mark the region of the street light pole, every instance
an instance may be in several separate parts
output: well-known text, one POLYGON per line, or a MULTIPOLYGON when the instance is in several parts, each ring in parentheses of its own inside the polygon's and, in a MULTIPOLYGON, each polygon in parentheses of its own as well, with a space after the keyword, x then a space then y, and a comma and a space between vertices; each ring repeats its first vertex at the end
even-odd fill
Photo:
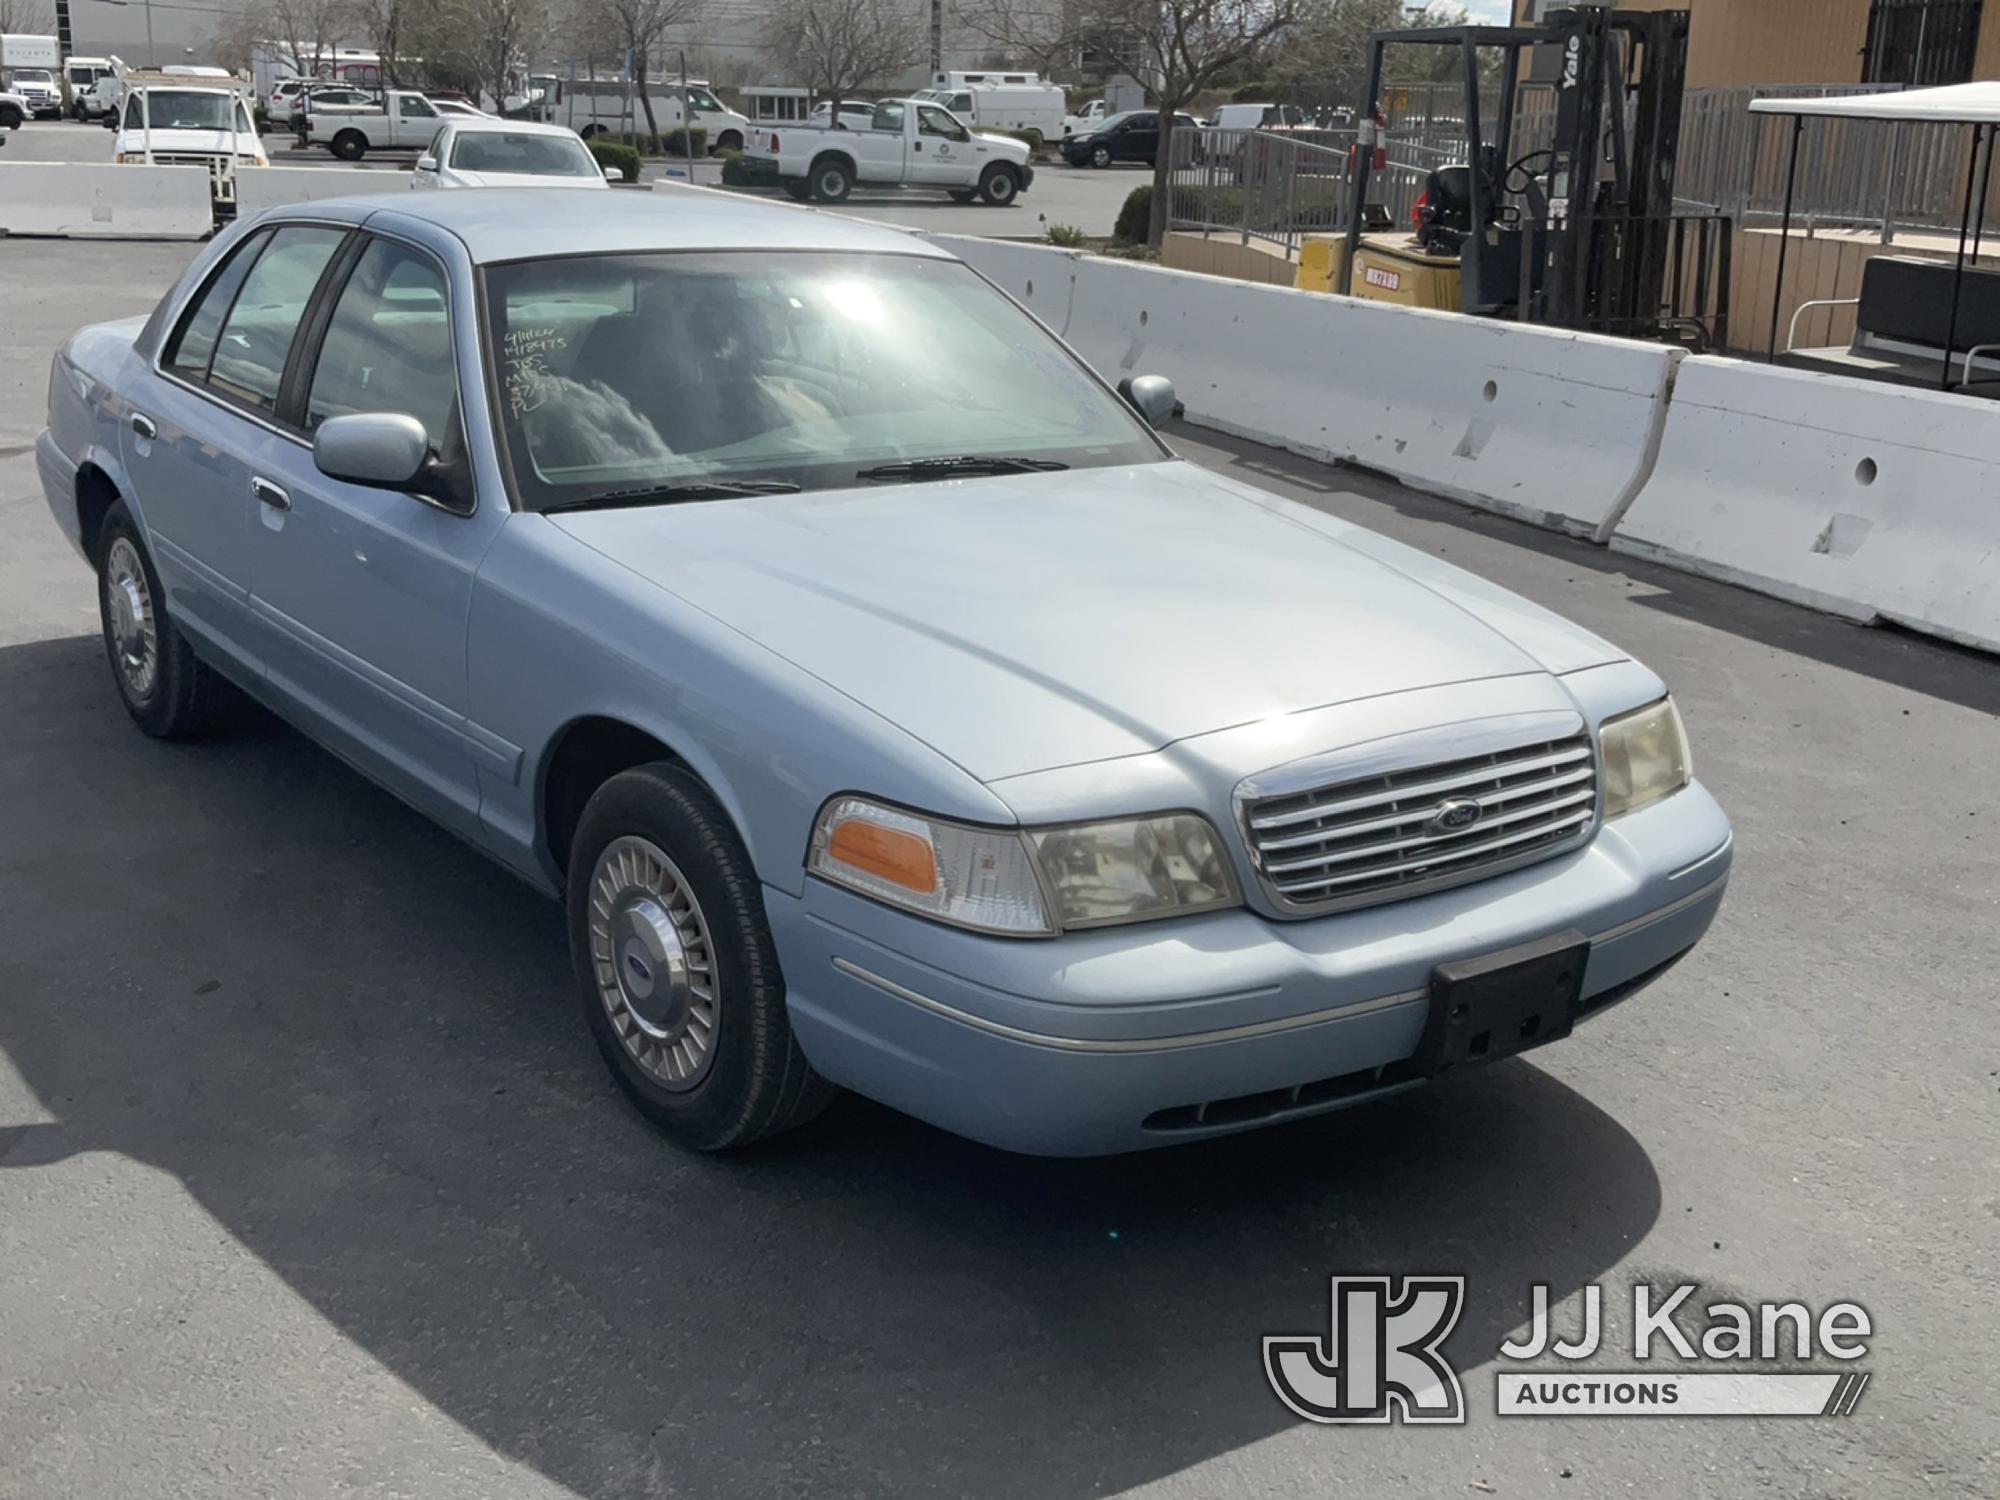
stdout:
POLYGON ((149 69, 157 67, 152 14, 152 0, 146 0, 144 4, 147 36, 147 64, 149 69))

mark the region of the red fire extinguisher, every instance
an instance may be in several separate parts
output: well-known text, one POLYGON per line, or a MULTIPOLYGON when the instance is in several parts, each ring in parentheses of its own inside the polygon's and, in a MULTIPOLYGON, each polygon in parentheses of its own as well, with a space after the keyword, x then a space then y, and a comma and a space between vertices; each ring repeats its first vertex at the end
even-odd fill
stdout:
POLYGON ((1377 172, 1385 170, 1388 164, 1386 141, 1387 124, 1385 116, 1378 110, 1370 117, 1359 122, 1355 141, 1350 147, 1348 155, 1348 167, 1351 173, 1356 163, 1356 152, 1363 148, 1372 148, 1371 170, 1377 172))

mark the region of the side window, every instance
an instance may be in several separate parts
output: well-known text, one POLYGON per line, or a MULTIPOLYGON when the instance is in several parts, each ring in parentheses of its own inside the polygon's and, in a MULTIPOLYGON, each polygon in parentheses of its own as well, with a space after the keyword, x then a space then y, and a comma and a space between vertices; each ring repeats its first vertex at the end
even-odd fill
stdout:
POLYGON ((957 124, 948 113, 932 106, 919 106, 919 133, 955 139, 958 133, 957 124))
POLYGON ((399 110, 402 118, 437 118, 437 112, 426 99, 416 95, 403 95, 399 102, 399 110))
POLYGON ((901 131, 904 123, 904 106, 899 103, 884 103, 875 108, 872 124, 872 128, 879 130, 901 131))
POLYGON ((270 236, 262 232, 248 238, 235 251, 203 290, 194 297, 177 333, 169 345, 164 364, 188 379, 204 380, 222 323, 244 280, 270 236))
POLYGON ((970 114, 972 110, 972 96, 968 93, 960 93, 950 100, 949 107, 955 113, 962 116, 970 114))
POLYGON ((426 254, 378 238, 362 253, 338 298, 313 372, 304 420, 311 431, 328 417, 366 412, 391 412, 412 415, 424 424, 434 452, 447 447, 455 430, 457 391, 443 272, 426 254))
POLYGON ((124 129, 135 130, 141 128, 143 122, 142 107, 143 95, 135 93, 128 99, 124 117, 124 129))
POLYGON ((266 413, 274 410, 288 353, 312 292, 346 231, 320 226, 295 226, 278 229, 246 277, 225 321, 210 364, 209 381, 218 389, 266 413))

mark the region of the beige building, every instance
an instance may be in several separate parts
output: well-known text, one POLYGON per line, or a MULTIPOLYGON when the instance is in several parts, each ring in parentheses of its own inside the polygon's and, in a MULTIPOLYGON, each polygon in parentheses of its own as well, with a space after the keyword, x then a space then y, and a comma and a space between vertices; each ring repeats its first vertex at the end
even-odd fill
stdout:
MULTIPOLYGON (((2000 1, 1982 4, 1982 0, 1618 0, 1619 9, 1687 9, 1690 13, 1689 87, 1879 82, 1929 85, 2000 78, 2000 13, 2000 1)), ((1515 0, 1515 21, 1526 22, 1566 0, 1515 0)))

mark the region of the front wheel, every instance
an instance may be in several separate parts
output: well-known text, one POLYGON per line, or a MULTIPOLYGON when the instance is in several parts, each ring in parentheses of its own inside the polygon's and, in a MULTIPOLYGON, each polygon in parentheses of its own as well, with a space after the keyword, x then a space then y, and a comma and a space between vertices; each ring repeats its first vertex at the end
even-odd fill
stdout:
POLYGON ((104 646, 122 702, 139 729, 156 738, 173 739, 201 733, 213 723, 221 682, 199 660, 166 613, 162 589, 140 534, 121 501, 108 510, 98 535, 100 613, 104 646))
POLYGON ((364 155, 367 148, 367 139, 360 132, 351 129, 339 132, 332 140, 330 149, 337 158, 346 161, 359 161, 364 155))
POLYGON ((740 132, 733 130, 726 130, 719 136, 714 145, 714 150, 717 152, 742 151, 744 143, 743 138, 740 132))
POLYGON ((585 807, 570 853, 567 898, 573 966, 592 1036, 624 1094, 662 1131, 690 1149, 711 1151, 740 1146, 807 1121, 832 1100, 835 1090, 811 1070, 789 1026, 783 979, 751 861, 727 815, 700 781, 679 766, 659 762, 621 773, 601 785, 585 807))
POLYGON ((983 171, 978 186, 978 194, 984 202, 991 206, 1008 206, 1015 200, 1020 188, 1019 177, 1009 165, 995 163, 990 165, 983 171))
POLYGON ((810 177, 812 196, 822 202, 841 203, 848 197, 852 187, 852 173, 845 163, 837 159, 829 158, 814 164, 810 177))
POLYGON ((24 122, 24 115, 18 108, 11 106, 0 106, 0 128, 11 130, 19 130, 24 122))
POLYGON ((1093 148, 1090 154, 1090 163, 1094 168, 1103 169, 1108 168, 1112 163, 1113 155, 1109 147, 1101 145, 1093 148))

